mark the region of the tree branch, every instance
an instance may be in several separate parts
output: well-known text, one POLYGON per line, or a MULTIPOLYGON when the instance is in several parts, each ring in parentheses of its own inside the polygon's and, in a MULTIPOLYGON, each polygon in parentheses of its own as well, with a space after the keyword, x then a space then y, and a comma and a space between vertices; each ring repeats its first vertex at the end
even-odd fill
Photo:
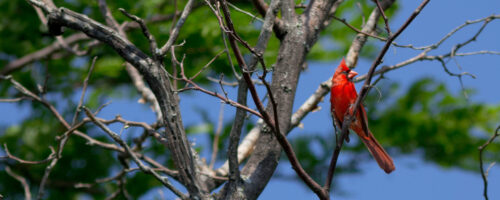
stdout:
MULTIPOLYGON (((321 188, 303 169, 297 159, 290 144, 286 139, 283 133, 281 133, 278 122, 277 107, 272 93, 268 84, 266 87, 270 96, 274 113, 274 121, 265 109, 255 89, 255 85, 253 83, 248 69, 236 42, 238 38, 242 44, 246 44, 237 35, 232 22, 226 1, 220 0, 221 5, 227 27, 228 33, 230 43, 243 75, 243 77, 247 84, 251 93, 253 100, 262 116, 262 118, 271 129, 284 149, 298 175, 302 178, 307 185, 322 198, 328 198, 321 188)), ((285 19, 289 19, 295 14, 289 13, 284 15, 285 19)), ((266 72, 265 65, 263 65, 264 73, 266 72)), ((248 45, 244 45, 248 48, 251 49, 248 45)), ((264 78, 261 78, 265 85, 264 78)))
MULTIPOLYGON (((192 198, 206 198, 207 192, 206 185, 201 182, 200 177, 196 170, 194 157, 183 127, 178 102, 178 96, 174 93, 167 73, 161 63, 156 62, 141 51, 138 48, 109 28, 83 15, 74 12, 65 8, 52 8, 48 7, 42 2, 31 0, 29 2, 40 7, 48 13, 51 32, 57 32, 63 26, 71 28, 82 32, 107 44, 111 47, 122 57, 128 62, 132 64, 145 78, 156 97, 159 103, 163 116, 163 120, 165 127, 167 140, 174 162, 179 169, 179 173, 182 181, 187 188, 192 198)), ((169 40, 174 41, 173 36, 169 40)))
MULTIPOLYGON (((286 35, 285 25, 276 15, 272 15, 274 16, 272 20, 274 21, 271 23, 275 25, 272 26, 272 28, 275 34, 278 39, 282 39, 284 35, 285 33, 286 35)), ((254 6, 257 10, 261 16, 266 17, 269 12, 269 7, 265 1, 263 0, 252 0, 252 2, 254 6)))
POLYGON ((108 127, 98 120, 96 118, 92 113, 90 110, 85 107, 83 107, 83 109, 88 117, 99 127, 106 133, 116 142, 122 146, 128 154, 134 161, 144 173, 152 175, 166 187, 172 191, 175 194, 182 199, 187 199, 187 196, 186 196, 180 191, 174 187, 166 177, 161 177, 158 173, 142 163, 142 162, 131 149, 127 144, 126 142, 122 140, 118 134, 110 130, 108 127))
MULTIPOLYGON (((241 184, 241 180, 239 166, 240 160, 238 143, 239 143, 246 113, 243 109, 237 109, 235 115, 235 120, 231 128, 228 150, 228 159, 221 169, 226 169, 223 167, 228 166, 229 172, 229 180, 226 188, 221 193, 226 195, 226 197, 232 197, 239 198, 237 191, 241 184), (230 196, 227 194, 232 194, 237 196, 230 196)), ((261 55, 264 53, 276 22, 277 21, 276 17, 281 0, 273 0, 267 10, 258 40, 258 41, 255 47, 255 52, 249 62, 248 71, 254 71, 259 60, 263 59, 255 54, 261 55)), ((237 82, 239 83, 237 98, 238 102, 246 106, 248 91, 248 85, 245 80, 241 79, 237 82)))
MULTIPOLYGON (((11 61, 0 70, 0 75, 7 75, 22 68, 23 67, 37 60, 47 58, 54 54, 63 48, 58 40, 48 46, 35 52, 29 54, 15 60, 11 61)), ((93 47, 103 43, 99 43, 98 40, 94 40, 83 33, 76 33, 63 39, 65 44, 72 45, 79 42, 83 41, 90 40, 87 44, 87 52, 93 47)), ((151 17, 146 20, 146 23, 155 23, 167 21, 172 19, 176 16, 180 15, 180 12, 176 12, 175 14, 165 15, 156 15, 151 17)), ((139 24, 126 22, 119 25, 124 31, 128 31, 132 29, 140 28, 139 24)), ((193 7, 198 8, 200 4, 197 4, 193 7)))
POLYGON ((346 19, 342 18, 339 18, 335 16, 332 17, 332 18, 342 23, 351 29, 358 33, 375 38, 380 40, 381 41, 386 41, 387 39, 377 35, 370 33, 366 32, 362 32, 364 31, 358 29, 347 22, 346 19))
POLYGON ((193 8, 195 0, 188 0, 188 1, 180 17, 177 22, 175 27, 170 31, 170 36, 168 40, 159 50, 158 55, 162 57, 167 53, 176 40, 179 34, 181 28, 184 24, 187 18, 191 12, 193 8))
MULTIPOLYGON (((365 44, 367 40, 367 36, 363 33, 371 33, 375 32, 378 20, 381 15, 380 11, 377 6, 377 8, 374 8, 367 20, 361 31, 362 33, 358 33, 355 38, 348 52, 345 60, 347 65, 351 68, 355 68, 356 67, 359 55, 362 48, 365 44)), ((389 7, 393 4, 395 0, 385 0, 381 2, 381 6, 383 9, 387 9, 389 7)), ((383 40, 386 41, 387 39, 383 40)))
POLYGON ((384 11, 384 9, 380 3, 379 0, 374 0, 379 11, 381 13, 384 20, 385 27, 387 32, 389 36, 392 35, 389 24, 388 19, 384 11))
POLYGON ((12 171, 9 166, 6 166, 5 169, 6 173, 15 179, 20 182, 23 188, 25 197, 25 200, 31 200, 31 194, 29 186, 25 178, 20 175, 17 174, 12 171))
POLYGON ((480 170, 483 181, 483 187, 484 185, 483 194, 485 200, 488 200, 488 182, 487 178, 489 171, 489 170, 494 163, 491 164, 489 168, 485 171, 483 165, 483 152, 486 147, 493 142, 494 139, 500 135, 500 126, 498 126, 495 131, 494 135, 491 136, 489 140, 488 140, 482 145, 478 148, 479 152, 480 170))

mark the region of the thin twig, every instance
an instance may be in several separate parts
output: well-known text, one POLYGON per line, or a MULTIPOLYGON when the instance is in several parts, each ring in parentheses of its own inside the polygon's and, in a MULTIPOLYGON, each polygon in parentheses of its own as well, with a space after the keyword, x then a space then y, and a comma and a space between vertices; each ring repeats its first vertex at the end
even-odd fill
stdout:
POLYGON ((468 98, 468 96, 464 85, 462 79, 463 76, 466 75, 470 76, 470 77, 475 79, 476 78, 475 75, 472 74, 468 72, 463 72, 459 74, 454 73, 450 71, 449 70, 446 65, 446 62, 440 57, 437 58, 437 59, 441 64, 445 72, 451 76, 456 76, 459 80, 460 85, 464 95, 467 100, 468 98))
MULTIPOLYGON (((63 135, 58 146, 57 152, 56 156, 52 159, 50 163, 46 168, 41 182, 40 185, 37 197, 37 199, 42 199, 44 195, 44 189, 45 185, 47 182, 50 174, 52 170, 62 156, 62 152, 67 141, 68 141, 70 134, 74 131, 70 131, 63 135)), ((97 56, 95 56, 92 61, 90 68, 89 66, 89 71, 85 79, 84 78, 82 93, 73 118, 71 126, 75 126, 76 122, 80 108, 83 104, 84 99, 89 79, 95 65, 96 59, 97 61, 97 56)), ((69 129, 71 130, 75 130, 76 128, 74 129, 69 129)))
POLYGON ((372 37, 378 39, 382 41, 386 41, 387 39, 383 37, 373 34, 365 32, 362 32, 364 31, 358 29, 347 22, 345 19, 336 17, 337 16, 333 16, 332 18, 338 21, 339 21, 351 29, 358 33, 364 34, 364 35, 372 37))
MULTIPOLYGON (((355 68, 358 60, 362 49, 365 45, 368 39, 368 36, 362 33, 358 33, 354 39, 351 45, 345 58, 346 63, 348 67, 355 68)), ((371 33, 376 34, 377 24, 381 15, 380 11, 379 11, 378 7, 375 7, 370 14, 366 22, 361 28, 361 32, 367 33, 371 33)), ((384 0, 382 3, 382 7, 385 9, 389 8, 394 2, 394 0, 384 0)))
POLYGON ((491 20, 500 19, 500 15, 494 15, 495 14, 479 19, 473 20, 469 20, 453 29, 437 42, 433 44, 425 46, 420 47, 416 47, 412 45, 402 45, 394 43, 393 44, 398 47, 402 47, 409 48, 416 50, 434 49, 438 47, 453 35, 460 30, 466 26, 482 22, 491 21, 491 20))
POLYGON ((179 35, 180 30, 181 28, 184 24, 187 18, 191 12, 194 5, 195 0, 188 0, 180 17, 175 26, 171 31, 171 32, 170 36, 168 40, 161 48, 158 53, 159 56, 162 57, 169 51, 171 47, 175 42, 179 35))
POLYGON ((384 20, 386 30, 389 36, 392 34, 390 28, 388 21, 388 19, 384 11, 384 10, 380 4, 379 0, 374 0, 378 9, 382 16, 384 20))
MULTIPOLYGON (((70 134, 74 132, 72 131, 68 131, 70 132, 65 133, 61 139, 59 143, 56 156, 52 159, 50 163, 46 168, 41 182, 39 188, 37 199, 42 199, 44 195, 45 190, 44 192, 45 185, 47 182, 50 174, 52 170, 62 156, 62 152, 67 141, 68 141, 70 134)), ((83 104, 84 99, 89 79, 95 65, 96 59, 97 61, 97 56, 93 58, 90 68, 89 66, 89 71, 85 79, 84 78, 82 93, 78 104, 75 112, 71 126, 75 126, 76 122, 80 108, 83 104)), ((70 128, 70 130, 76 130, 76 128, 74 129, 70 128)))
POLYGON ((18 97, 18 98, 2 99, 0 99, 0 102, 5 103, 3 102, 7 103, 18 102, 24 100, 22 99, 26 99, 23 97, 18 97))
MULTIPOLYGON (((227 41, 227 35, 225 34, 221 34, 222 40, 223 38, 224 50, 228 58, 229 66, 230 64, 233 73, 237 81, 241 79, 241 77, 237 72, 233 62, 231 56, 228 46, 227 41)), ((216 16, 220 24, 222 23, 222 19, 220 17, 219 12, 217 12, 218 8, 217 11, 211 4, 208 0, 205 0, 206 4, 211 8, 214 13, 217 13, 216 16)), ((224 28, 221 24, 219 27, 220 28, 222 33, 225 33, 224 28)))
POLYGON ((73 186, 78 189, 81 188, 90 188, 97 184, 104 183, 116 180, 123 176, 125 174, 129 172, 133 172, 141 169, 139 168, 129 168, 127 169, 123 168, 122 170, 115 175, 109 177, 97 179, 92 183, 78 183, 73 186))
POLYGON ((492 20, 491 18, 487 18, 477 32, 468 40, 462 43, 456 44, 456 45, 452 47, 451 52, 451 56, 450 56, 455 62, 459 69, 461 69, 460 65, 455 57, 456 52, 462 47, 472 42, 472 41, 476 41, 478 36, 479 36, 488 24, 492 20))
POLYGON ((487 141, 482 145, 478 148, 479 152, 480 170, 483 181, 484 188, 483 191, 483 195, 485 199, 486 200, 488 200, 488 182, 487 178, 489 171, 489 170, 494 163, 485 171, 483 165, 483 152, 486 147, 493 142, 494 139, 500 135, 499 129, 500 131, 500 126, 498 126, 495 131, 495 134, 491 136, 489 140, 487 141))
POLYGON ((221 104, 220 108, 218 121, 215 133, 214 132, 214 137, 212 147, 213 150, 212 151, 211 159, 209 164, 209 168, 212 169, 215 163, 217 156, 219 143, 219 139, 222 129, 223 125, 224 111, 224 104, 221 104))
MULTIPOLYGON (((190 78, 187 77, 184 72, 184 66, 183 61, 179 62, 180 61, 176 61, 179 65, 181 70, 180 73, 181 77, 180 79, 184 81, 189 85, 191 85, 191 87, 185 87, 177 91, 180 92, 190 90, 197 90, 207 94, 218 98, 222 100, 222 101, 235 107, 243 109, 255 115, 260 118, 262 118, 261 113, 258 112, 248 107, 238 103, 230 99, 215 92, 210 91, 201 87, 197 84, 190 78)), ((213 62, 214 58, 209 63, 213 62)), ((220 55, 219 53, 217 56, 220 55)), ((175 55, 172 56, 175 57, 175 55)))
MULTIPOLYGON (((226 86, 230 86, 234 87, 239 85, 239 82, 237 81, 231 82, 223 81, 225 80, 219 81, 221 80, 213 77, 207 76, 205 78, 210 81, 215 83, 219 83, 226 86)), ((257 79, 253 79, 252 82, 254 82, 255 85, 263 85, 263 82, 257 79)))
POLYGON ((25 197, 25 200, 31 200, 31 194, 29 186, 26 180, 26 178, 22 177, 22 176, 15 173, 11 170, 9 166, 6 166, 5 169, 6 173, 15 179, 20 182, 23 188, 25 197))
POLYGON ((30 165, 42 164, 46 163, 50 161, 54 158, 56 154, 53 148, 50 148, 51 152, 51 153, 46 159, 39 161, 31 161, 22 159, 11 154, 8 148, 6 143, 3 144, 6 156, 4 156, 0 157, 2 159, 11 159, 16 161, 22 164, 32 164, 30 165))
POLYGON ((129 18, 131 19, 139 24, 144 35, 147 39, 149 43, 150 49, 151 54, 152 54, 155 61, 159 62, 161 61, 161 57, 158 54, 157 49, 158 49, 156 41, 154 37, 150 32, 146 25, 144 20, 135 15, 133 15, 129 13, 124 9, 123 8, 119 8, 120 11, 129 18))
POLYGON ((462 53, 455 53, 455 56, 467 56, 474 55, 487 54, 496 55, 500 55, 500 52, 496 51, 493 51, 483 50, 481 51, 472 52, 462 53))
POLYGON ((249 12, 239 8, 233 4, 229 2, 228 1, 228 5, 238 11, 249 16, 254 20, 254 19, 259 21, 262 22, 264 21, 260 18, 256 16, 249 12))
MULTIPOLYGON (((270 22, 273 24, 272 29, 276 35, 277 38, 281 40, 285 34, 285 28, 286 28, 284 23, 280 18, 275 15, 273 15, 270 22)), ((263 0, 252 0, 252 2, 254 6, 257 10, 261 16, 265 17, 268 16, 269 7, 265 1, 263 0)))
MULTIPOLYGON (((169 33, 172 34, 173 29, 174 30, 176 23, 177 17, 175 14, 172 20, 172 22, 169 33)), ((178 11, 178 4, 177 0, 173 0, 173 3, 174 13, 177 13, 178 11)))
MULTIPOLYGON (((194 75, 190 78, 189 79, 189 80, 193 80, 200 74, 210 66, 223 52, 224 54, 224 51, 219 52, 216 56, 215 56, 203 67, 194 75)), ((174 55, 173 57, 175 58, 175 54, 172 55, 174 55)))
POLYGON ((82 91, 79 102, 76 108, 76 109, 71 125, 74 126, 76 122, 79 112, 80 114, 81 109, 80 109, 83 104, 84 99, 86 91, 91 74, 93 71, 97 58, 97 56, 94 56, 87 75, 83 82, 83 86, 82 91))

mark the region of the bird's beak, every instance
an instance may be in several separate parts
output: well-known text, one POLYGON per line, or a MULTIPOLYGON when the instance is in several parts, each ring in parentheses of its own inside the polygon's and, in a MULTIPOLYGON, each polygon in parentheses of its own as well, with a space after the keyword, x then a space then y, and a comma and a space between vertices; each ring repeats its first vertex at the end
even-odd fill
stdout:
POLYGON ((348 78, 351 79, 358 75, 358 73, 352 70, 348 73, 348 78))

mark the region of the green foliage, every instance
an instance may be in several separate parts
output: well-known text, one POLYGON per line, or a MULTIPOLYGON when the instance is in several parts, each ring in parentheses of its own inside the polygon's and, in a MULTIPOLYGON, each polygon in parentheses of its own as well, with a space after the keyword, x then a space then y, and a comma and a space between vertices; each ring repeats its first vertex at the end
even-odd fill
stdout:
POLYGON ((140 196, 144 194, 144 192, 161 185, 158 181, 151 176, 140 172, 136 173, 135 172, 132 176, 127 179, 127 182, 132 184, 127 184, 126 187, 127 190, 133 198, 134 199, 138 199, 140 196), (141 183, 139 184, 133 184, 135 183, 141 183))
MULTIPOLYGON (((486 138, 492 133, 500 118, 500 106, 469 102, 461 94, 455 95, 450 93, 444 84, 435 81, 431 79, 422 79, 411 86, 405 95, 394 102, 385 110, 369 110, 370 126, 371 130, 380 138, 381 143, 393 146, 402 153, 411 153, 420 148, 425 159, 447 167, 455 166, 467 169, 477 169, 478 161, 477 147, 484 143, 486 138)), ((492 153, 499 150, 490 149, 492 153)), ((498 155, 493 158, 499 159, 498 155)))
MULTIPOLYGON (((75 137, 68 141, 61 158, 52 171, 50 178, 49 187, 58 188, 61 190, 49 192, 48 198, 51 199, 69 198, 79 194, 73 187, 76 181, 84 183, 87 182, 93 182, 95 179, 107 176, 110 172, 111 165, 115 165, 113 157, 111 152, 100 148, 95 148, 86 144, 85 140, 75 137)), ((54 118, 47 113, 36 113, 32 116, 22 122, 19 126, 11 126, 4 133, 0 132, 0 143, 8 145, 10 153, 26 160, 44 160, 51 152, 49 146, 56 148, 54 141, 55 136, 60 135, 66 131, 54 118)), ((25 165, 12 161, 10 161, 1 165, 7 165, 16 172, 27 178, 32 185, 32 189, 36 189, 40 182, 44 173, 46 165, 25 165)), ((17 181, 6 175, 5 171, 1 171, 0 176, 4 180, 12 181, 13 184, 0 184, 0 190, 4 196, 15 197, 19 194, 22 194, 22 189, 17 181)), ((103 141, 107 141, 106 138, 97 136, 93 138, 103 141)), ((103 191, 96 194, 96 197, 104 195, 103 191)))

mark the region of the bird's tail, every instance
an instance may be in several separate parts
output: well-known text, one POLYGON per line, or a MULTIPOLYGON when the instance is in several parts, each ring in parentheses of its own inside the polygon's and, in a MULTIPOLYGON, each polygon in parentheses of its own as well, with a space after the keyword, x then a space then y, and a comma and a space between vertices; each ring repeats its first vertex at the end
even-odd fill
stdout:
POLYGON ((375 138, 371 132, 369 132, 368 135, 360 136, 360 137, 365 145, 368 149, 371 154, 375 159, 380 167, 381 168, 388 174, 395 170, 395 166, 392 159, 378 142, 375 138))

